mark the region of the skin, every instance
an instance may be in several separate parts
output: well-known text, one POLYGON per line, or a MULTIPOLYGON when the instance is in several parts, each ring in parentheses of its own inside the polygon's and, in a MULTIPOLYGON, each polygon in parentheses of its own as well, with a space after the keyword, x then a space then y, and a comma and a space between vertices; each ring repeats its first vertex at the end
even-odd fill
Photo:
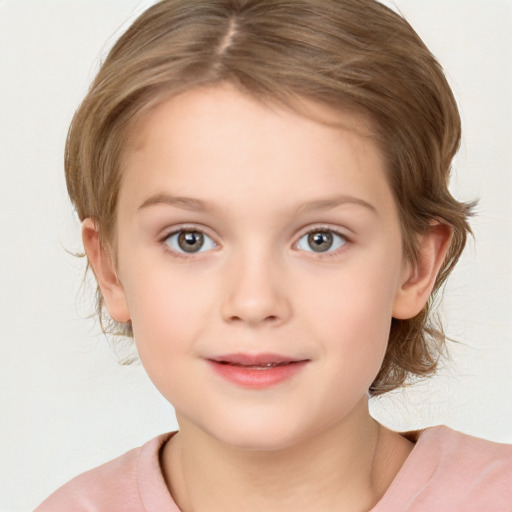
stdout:
POLYGON ((324 106, 303 100, 317 120, 277 107, 266 106, 226 85, 188 91, 163 102, 139 122, 125 151, 117 217, 116 263, 100 245, 96 224, 89 218, 83 224, 83 241, 111 316, 122 323, 131 319, 140 359, 155 385, 174 407, 181 431, 162 450, 162 469, 173 498, 184 512, 199 511, 368 510, 381 498, 414 446, 405 438, 380 426, 369 414, 367 392, 383 361, 392 317, 408 318, 417 314, 425 304, 449 244, 450 228, 437 224, 419 240, 419 260, 413 264, 403 259, 398 211, 386 178, 383 160, 367 120, 353 113, 334 113, 324 106), (223 379, 212 370, 206 358, 235 352, 254 353, 271 352, 309 361, 292 379, 265 389, 246 389, 223 379), (181 229, 204 232, 206 239, 201 251, 180 256, 176 232, 181 229), (334 234, 332 248, 316 253, 308 242, 308 234, 315 230, 334 234), (340 204, 306 209, 304 204, 341 197, 340 204), (208 208, 199 210, 193 202, 173 202, 168 198, 180 196, 204 201, 208 208))

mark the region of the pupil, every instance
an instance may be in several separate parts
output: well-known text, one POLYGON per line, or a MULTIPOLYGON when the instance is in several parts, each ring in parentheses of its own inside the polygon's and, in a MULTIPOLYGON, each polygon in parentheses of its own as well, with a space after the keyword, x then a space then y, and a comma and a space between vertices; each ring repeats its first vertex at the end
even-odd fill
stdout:
POLYGON ((191 253, 195 252, 201 248, 204 242, 204 238, 201 233, 197 232, 183 231, 185 232, 181 232, 178 238, 178 243, 180 247, 183 251, 191 253))
POLYGON ((308 242, 312 248, 316 252, 323 252, 327 250, 332 246, 333 240, 332 234, 327 232, 316 232, 310 234, 308 238, 308 242))

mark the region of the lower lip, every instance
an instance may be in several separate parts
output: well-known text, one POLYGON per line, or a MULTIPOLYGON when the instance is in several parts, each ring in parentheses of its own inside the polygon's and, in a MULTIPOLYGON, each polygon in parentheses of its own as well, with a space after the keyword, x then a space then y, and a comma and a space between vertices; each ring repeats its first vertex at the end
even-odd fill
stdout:
POLYGON ((262 369, 258 369, 250 368, 228 364, 223 364, 210 360, 208 361, 216 373, 231 382, 243 387, 255 389, 261 389, 276 385, 293 377, 303 369, 308 361, 301 361, 284 365, 262 369))

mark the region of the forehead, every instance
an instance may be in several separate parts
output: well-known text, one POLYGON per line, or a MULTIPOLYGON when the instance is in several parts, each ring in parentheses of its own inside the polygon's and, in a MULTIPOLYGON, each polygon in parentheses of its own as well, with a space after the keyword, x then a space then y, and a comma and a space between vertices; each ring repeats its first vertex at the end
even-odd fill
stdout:
MULTIPOLYGON (((369 116, 362 110, 350 105, 334 107, 298 94, 291 94, 283 98, 256 96, 241 90, 229 82, 200 86, 173 94, 158 96, 148 103, 147 107, 142 107, 142 114, 128 127, 127 142, 125 149, 127 153, 142 150, 152 135, 151 125, 163 122, 169 123, 171 116, 176 117, 178 123, 205 123, 207 126, 214 117, 218 127, 226 126, 229 119, 226 115, 219 116, 219 110, 226 114, 237 112, 240 124, 257 117, 259 122, 275 123, 280 118, 283 123, 293 118, 295 122, 300 121, 301 125, 309 124, 310 136, 314 136, 314 130, 310 129, 315 125, 336 130, 345 130, 378 144, 379 137, 369 116)), ((243 132, 238 137, 243 138, 243 132)))
POLYGON ((133 128, 123 157, 121 194, 140 204, 144 195, 166 192, 194 197, 203 196, 216 199, 226 205, 238 203, 242 209, 247 203, 247 199, 257 197, 266 202, 289 206, 315 198, 324 198, 327 194, 362 195, 361 199, 380 203, 389 201, 390 192, 385 175, 384 162, 369 121, 360 113, 335 111, 328 106, 298 97, 292 110, 274 103, 262 103, 227 85, 192 90, 165 100, 143 116, 133 128))

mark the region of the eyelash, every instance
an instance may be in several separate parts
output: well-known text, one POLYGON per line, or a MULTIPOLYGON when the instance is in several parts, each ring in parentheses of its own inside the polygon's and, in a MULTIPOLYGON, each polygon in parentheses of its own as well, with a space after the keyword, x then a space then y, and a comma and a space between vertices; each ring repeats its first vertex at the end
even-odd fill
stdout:
POLYGON ((340 253, 345 251, 347 247, 351 242, 349 238, 345 233, 340 230, 324 225, 317 225, 310 227, 300 235, 298 241, 295 245, 297 245, 303 237, 309 234, 316 233, 330 233, 335 235, 343 239, 344 241, 343 245, 333 250, 329 250, 326 252, 304 251, 314 254, 319 258, 326 258, 339 256, 340 253))
MULTIPOLYGON (((351 241, 347 235, 339 230, 323 225, 318 225, 309 228, 300 235, 297 242, 294 245, 296 246, 304 236, 313 233, 331 233, 345 240, 342 246, 333 250, 329 250, 325 252, 305 251, 315 254, 320 258, 327 258, 337 256, 347 248, 345 247, 351 243, 351 241)), ((173 236, 182 232, 197 232, 202 234, 213 240, 205 231, 193 226, 182 226, 178 229, 175 229, 165 234, 159 241, 163 245, 165 250, 170 253, 173 257, 177 257, 186 260, 197 257, 197 253, 186 253, 177 251, 169 247, 168 240, 173 236)), ((214 242, 217 247, 219 245, 214 242)))
POLYGON ((167 242, 171 237, 182 232, 197 232, 202 234, 213 240, 205 231, 194 226, 188 226, 184 225, 165 234, 160 240, 160 242, 163 246, 166 251, 174 257, 180 258, 185 261, 189 259, 197 257, 197 253, 186 253, 177 251, 171 248, 167 242))

